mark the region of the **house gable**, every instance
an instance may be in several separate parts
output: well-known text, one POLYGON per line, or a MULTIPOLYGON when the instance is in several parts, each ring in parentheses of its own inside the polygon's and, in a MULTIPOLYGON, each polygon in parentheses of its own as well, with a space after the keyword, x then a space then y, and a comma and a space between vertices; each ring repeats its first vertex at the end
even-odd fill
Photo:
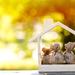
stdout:
POLYGON ((73 30, 67 26, 59 22, 55 22, 57 23, 51 24, 50 28, 39 35, 39 37, 40 37, 49 31, 57 26, 59 26, 68 31, 74 35, 75 35, 75 30, 73 30))
POLYGON ((31 43, 32 41, 40 39, 40 37, 44 35, 44 34, 48 32, 57 26, 59 26, 68 31, 74 35, 75 35, 75 30, 73 30, 67 26, 60 22, 56 22, 56 23, 50 25, 50 27, 45 31, 35 37, 30 40, 31 43))

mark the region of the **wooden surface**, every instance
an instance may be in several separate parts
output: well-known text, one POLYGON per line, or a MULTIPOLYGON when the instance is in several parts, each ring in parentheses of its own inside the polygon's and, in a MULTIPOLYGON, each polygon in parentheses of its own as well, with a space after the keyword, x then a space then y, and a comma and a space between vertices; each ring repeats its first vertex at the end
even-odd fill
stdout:
POLYGON ((75 72, 73 71, 69 72, 69 71, 65 72, 44 72, 46 73, 42 72, 44 73, 39 73, 39 75, 75 75, 75 72))

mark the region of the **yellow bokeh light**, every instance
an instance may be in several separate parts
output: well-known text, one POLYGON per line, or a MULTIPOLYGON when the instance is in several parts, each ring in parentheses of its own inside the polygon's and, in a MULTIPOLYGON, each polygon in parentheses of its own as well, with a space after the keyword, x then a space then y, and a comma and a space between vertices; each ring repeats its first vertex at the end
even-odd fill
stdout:
POLYGON ((51 31, 53 32, 49 32, 42 36, 44 37, 41 37, 45 40, 49 41, 52 40, 57 39, 59 36, 57 32, 51 31))
POLYGON ((10 26, 12 21, 12 17, 8 15, 3 15, 5 16, 2 16, 1 22, 3 29, 5 27, 9 27, 10 26))

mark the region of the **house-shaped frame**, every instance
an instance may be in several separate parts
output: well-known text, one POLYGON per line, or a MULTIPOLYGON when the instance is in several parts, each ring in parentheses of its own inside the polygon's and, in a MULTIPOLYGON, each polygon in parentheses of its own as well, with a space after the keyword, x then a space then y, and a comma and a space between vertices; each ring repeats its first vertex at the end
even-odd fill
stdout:
POLYGON ((75 64, 65 64, 57 65, 59 64, 47 65, 42 65, 41 62, 41 55, 40 46, 41 38, 44 34, 48 32, 57 26, 59 26, 68 31, 74 35, 75 35, 75 30, 73 30, 60 22, 57 22, 55 23, 49 26, 51 27, 49 28, 45 31, 43 32, 37 37, 38 41, 38 56, 39 70, 41 72, 52 72, 65 71, 75 71, 75 64))

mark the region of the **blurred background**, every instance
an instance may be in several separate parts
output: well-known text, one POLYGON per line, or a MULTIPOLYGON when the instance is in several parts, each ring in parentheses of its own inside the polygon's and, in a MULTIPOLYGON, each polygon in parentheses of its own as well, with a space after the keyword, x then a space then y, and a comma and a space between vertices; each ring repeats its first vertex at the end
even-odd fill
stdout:
MULTIPOLYGON (((0 69, 3 70, 34 70, 38 69, 38 53, 37 49, 38 49, 36 37, 38 37, 40 33, 47 29, 52 24, 58 21, 61 22, 71 28, 75 30, 75 0, 0 0, 0 69)), ((43 42, 56 42, 56 41, 60 43, 62 45, 70 41, 75 41, 75 36, 67 31, 58 26, 53 30, 58 32, 56 32, 48 33, 45 38, 44 36, 43 42)))

